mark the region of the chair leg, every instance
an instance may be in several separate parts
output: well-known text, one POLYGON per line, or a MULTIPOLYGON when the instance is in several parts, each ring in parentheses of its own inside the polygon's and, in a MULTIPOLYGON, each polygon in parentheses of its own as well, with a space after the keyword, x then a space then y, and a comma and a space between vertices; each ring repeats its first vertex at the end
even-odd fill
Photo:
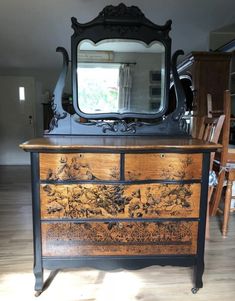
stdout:
POLYGON ((228 178, 226 191, 225 198, 224 211, 224 215, 222 229, 222 234, 225 238, 227 236, 228 228, 229 217, 230 211, 231 202, 232 194, 232 189, 233 181, 229 179, 228 178))
POLYGON ((209 240, 210 238, 209 221, 209 207, 211 198, 214 188, 214 186, 209 186, 208 191, 208 196, 207 203, 208 201, 207 207, 206 222, 206 232, 205 236, 206 240, 209 240))
POLYGON ((210 214, 211 216, 215 216, 221 199, 223 187, 223 185, 225 177, 225 171, 222 171, 219 175, 218 179, 218 183, 215 190, 214 196, 209 208, 210 208, 210 214))

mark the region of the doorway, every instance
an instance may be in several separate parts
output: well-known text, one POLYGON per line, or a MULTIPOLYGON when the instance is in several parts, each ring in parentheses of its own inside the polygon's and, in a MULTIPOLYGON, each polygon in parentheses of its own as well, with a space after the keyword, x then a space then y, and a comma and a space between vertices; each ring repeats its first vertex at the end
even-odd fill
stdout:
POLYGON ((19 148, 19 144, 35 136, 35 121, 34 117, 35 93, 35 81, 33 77, 9 76, 0 76, 0 114, 1 112, 0 121, 0 165, 22 165, 29 164, 30 162, 29 154, 24 152, 19 148))

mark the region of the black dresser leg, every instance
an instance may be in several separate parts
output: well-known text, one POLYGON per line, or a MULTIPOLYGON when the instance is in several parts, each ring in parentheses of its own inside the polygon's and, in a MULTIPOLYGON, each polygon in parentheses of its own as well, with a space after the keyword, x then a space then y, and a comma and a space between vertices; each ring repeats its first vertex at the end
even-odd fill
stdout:
POLYGON ((40 268, 35 267, 34 270, 35 282, 35 286, 34 288, 36 292, 35 295, 36 297, 40 295, 42 293, 43 289, 43 282, 44 284, 43 277, 43 269, 39 267, 40 268))
POLYGON ((194 286, 191 291, 192 291, 193 294, 196 294, 199 289, 203 287, 202 277, 204 272, 204 261, 203 263, 197 264, 194 266, 194 286))

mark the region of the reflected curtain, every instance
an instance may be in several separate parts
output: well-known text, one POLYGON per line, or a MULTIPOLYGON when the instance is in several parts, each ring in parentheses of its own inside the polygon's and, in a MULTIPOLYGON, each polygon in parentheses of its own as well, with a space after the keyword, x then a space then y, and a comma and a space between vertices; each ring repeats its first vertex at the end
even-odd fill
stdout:
POLYGON ((131 66, 128 64, 122 64, 119 69, 119 109, 125 111, 130 109, 131 90, 132 86, 132 81, 131 66))

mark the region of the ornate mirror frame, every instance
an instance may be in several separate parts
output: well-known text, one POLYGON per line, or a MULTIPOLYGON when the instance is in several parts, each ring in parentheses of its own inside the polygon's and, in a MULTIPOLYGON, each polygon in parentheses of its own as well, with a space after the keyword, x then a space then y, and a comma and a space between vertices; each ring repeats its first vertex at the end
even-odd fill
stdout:
POLYGON ((123 119, 128 118, 151 119, 155 119, 162 116, 166 112, 168 104, 170 77, 171 42, 169 34, 171 27, 171 21, 167 21, 165 25, 161 26, 154 24, 144 17, 144 15, 136 6, 126 7, 123 3, 118 6, 108 6, 92 21, 85 24, 81 24, 77 22, 76 18, 72 18, 72 28, 75 29, 71 39, 72 61, 73 96, 75 111, 81 116, 88 119, 123 119), (78 103, 79 101, 78 97, 77 72, 77 46, 84 40, 89 40, 96 44, 99 42, 108 39, 119 39, 139 41, 143 42, 147 45, 151 45, 153 41, 161 42, 165 48, 165 77, 164 94, 165 96, 163 109, 159 112, 155 114, 145 113, 129 113, 85 114, 79 109, 78 103))
POLYGON ((64 111, 62 104, 62 95, 68 68, 69 58, 65 49, 61 47, 56 49, 63 54, 63 68, 54 91, 52 102, 52 107, 54 115, 51 121, 49 130, 44 134, 83 135, 186 135, 186 125, 182 117, 185 111, 185 97, 176 68, 176 62, 178 54, 183 54, 183 51, 177 51, 173 56, 171 61, 171 40, 169 36, 169 32, 171 28, 171 20, 167 21, 164 25, 160 26, 153 23, 146 18, 139 8, 135 6, 128 7, 122 3, 117 6, 110 5, 105 7, 93 21, 83 24, 78 23, 75 17, 72 18, 72 26, 74 33, 71 38, 71 60, 73 104, 76 114, 72 115, 64 111), (77 48, 80 42, 84 40, 90 40, 95 43, 108 39, 117 39, 141 41, 148 45, 155 41, 161 42, 165 48, 165 69, 164 104, 163 109, 155 114, 147 113, 111 113, 89 114, 84 113, 79 109, 78 100, 77 73, 77 48), (170 72, 171 70, 175 88, 177 103, 175 111, 166 116, 164 115, 168 109, 170 80, 170 72), (85 122, 80 120, 85 117, 85 122))

